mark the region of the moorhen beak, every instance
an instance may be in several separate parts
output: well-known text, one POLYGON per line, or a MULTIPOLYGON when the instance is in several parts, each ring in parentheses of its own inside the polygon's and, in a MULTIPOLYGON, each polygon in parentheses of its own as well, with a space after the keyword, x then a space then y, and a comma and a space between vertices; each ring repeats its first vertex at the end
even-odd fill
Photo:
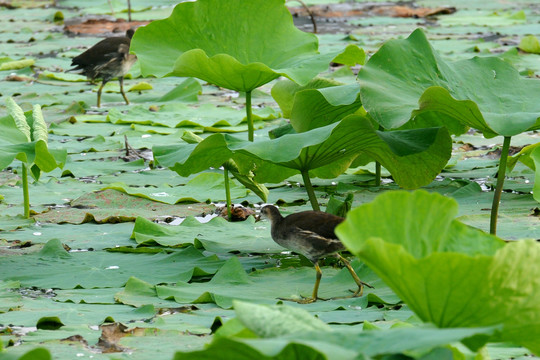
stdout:
POLYGON ((123 37, 110 37, 102 40, 81 54, 73 58, 71 65, 75 67, 67 71, 75 71, 84 75, 93 82, 97 78, 102 79, 102 83, 98 91, 97 98, 97 107, 100 107, 102 89, 106 83, 115 77, 118 77, 121 93, 127 105, 130 103, 123 89, 123 77, 129 70, 136 61, 136 56, 129 53, 130 44, 134 31, 130 28, 123 37))
POLYGON ((345 250, 344 246, 335 234, 334 230, 337 225, 344 221, 344 218, 319 211, 305 211, 293 214, 283 217, 275 206, 267 205, 262 208, 260 212, 260 217, 269 219, 271 223, 271 236, 275 242, 284 247, 295 252, 303 255, 307 258, 314 264, 316 271, 316 280, 313 292, 312 297, 297 302, 306 303, 315 302, 317 299, 318 290, 320 282, 322 276, 322 272, 318 264, 318 259, 331 255, 337 256, 345 265, 358 286, 358 290, 354 292, 353 296, 361 296, 363 292, 363 286, 373 287, 361 281, 348 261, 336 252, 345 250))

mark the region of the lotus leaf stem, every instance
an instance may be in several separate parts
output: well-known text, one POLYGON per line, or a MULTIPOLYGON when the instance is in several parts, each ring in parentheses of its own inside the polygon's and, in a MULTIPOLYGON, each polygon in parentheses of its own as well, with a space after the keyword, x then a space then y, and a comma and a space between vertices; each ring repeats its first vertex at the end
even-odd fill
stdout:
POLYGON ((254 141, 254 130, 252 114, 252 103, 251 99, 252 95, 251 91, 247 91, 245 95, 246 99, 246 113, 248 129, 248 140, 250 141, 254 141))
POLYGON ((224 168, 224 180, 226 195, 226 199, 227 215, 230 222, 232 218, 231 209, 231 200, 230 187, 228 171, 228 170, 225 163, 224 168))
POLYGON ((24 162, 22 165, 22 181, 23 195, 24 217, 28 219, 29 217, 30 219, 30 206, 29 197, 28 176, 28 171, 27 166, 24 162))
POLYGON ((315 193, 309 177, 309 171, 307 170, 302 170, 301 172, 304 183, 304 185, 308 194, 309 199, 312 206, 312 209, 316 211, 320 211, 320 208, 315 193))
MULTIPOLYGON (((380 186, 381 184, 381 163, 378 161, 376 161, 375 164, 375 186, 380 186)), ((384 131, 384 127, 381 125, 379 125, 379 131, 384 131)))
POLYGON ((380 186, 381 184, 381 163, 377 161, 376 160, 375 169, 375 186, 380 186))
POLYGON ((510 144, 511 138, 510 136, 505 136, 501 152, 497 177, 497 181, 491 210, 490 227, 490 233, 496 236, 497 223, 499 206, 504 183, 505 177, 510 144))

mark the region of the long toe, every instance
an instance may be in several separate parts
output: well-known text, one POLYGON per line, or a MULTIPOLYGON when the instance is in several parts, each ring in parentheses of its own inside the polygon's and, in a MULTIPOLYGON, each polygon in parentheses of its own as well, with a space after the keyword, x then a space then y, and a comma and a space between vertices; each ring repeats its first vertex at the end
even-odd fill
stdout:
POLYGON ((320 300, 325 300, 325 299, 309 297, 309 298, 296 299, 288 298, 278 298, 279 300, 295 302, 301 304, 307 304, 315 302, 319 299, 320 300))
POLYGON ((359 286, 357 290, 353 293, 352 297, 361 297, 363 294, 363 285, 361 286, 359 286))

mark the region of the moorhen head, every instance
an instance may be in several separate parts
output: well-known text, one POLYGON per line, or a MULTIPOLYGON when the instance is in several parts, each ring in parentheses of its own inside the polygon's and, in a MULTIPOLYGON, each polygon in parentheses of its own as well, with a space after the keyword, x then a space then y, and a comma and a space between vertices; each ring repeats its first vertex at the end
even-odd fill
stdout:
POLYGON ((123 77, 137 60, 135 55, 129 54, 129 50, 131 39, 135 30, 128 29, 125 36, 119 37, 109 37, 102 40, 81 54, 73 58, 71 65, 75 67, 67 71, 74 71, 82 74, 92 81, 96 79, 102 79, 102 83, 98 91, 97 98, 97 107, 100 107, 102 89, 107 82, 118 76, 121 93, 127 105, 129 101, 123 89, 123 77))
POLYGON ((345 250, 344 246, 335 234, 334 230, 337 225, 344 221, 344 218, 334 215, 319 211, 305 211, 293 214, 283 217, 277 208, 271 205, 267 205, 260 210, 260 219, 268 218, 271 223, 271 235, 274 241, 280 245, 290 250, 303 255, 314 264, 316 271, 316 281, 313 291, 312 298, 304 299, 298 302, 304 303, 308 303, 316 301, 320 282, 322 276, 322 272, 318 264, 319 259, 331 255, 335 255, 341 260, 350 272, 358 287, 353 296, 361 296, 363 291, 363 285, 371 286, 361 281, 347 260, 336 252, 345 250))

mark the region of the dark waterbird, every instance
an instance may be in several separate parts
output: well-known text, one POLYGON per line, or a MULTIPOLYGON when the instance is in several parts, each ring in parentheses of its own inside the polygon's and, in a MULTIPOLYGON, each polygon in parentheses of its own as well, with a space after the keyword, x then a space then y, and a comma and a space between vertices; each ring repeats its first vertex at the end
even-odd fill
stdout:
POLYGON ((332 255, 336 256, 342 261, 349 271, 358 287, 352 296, 361 296, 363 292, 363 286, 373 287, 368 284, 362 282, 348 261, 336 252, 345 250, 344 246, 335 234, 334 230, 337 225, 344 221, 344 218, 319 211, 305 211, 293 214, 283 217, 277 208, 271 205, 267 205, 260 210, 260 219, 268 218, 271 223, 271 236, 275 242, 284 247, 295 252, 303 255, 314 264, 316 271, 316 280, 313 291, 312 297, 297 302, 306 303, 317 301, 318 290, 320 282, 322 276, 322 272, 318 264, 319 259, 332 255))
POLYGON ((129 101, 123 89, 123 80, 125 75, 136 61, 136 56, 129 53, 129 49, 134 30, 128 29, 125 36, 117 37, 109 37, 102 40, 81 54, 73 58, 71 65, 75 67, 67 71, 79 72, 80 74, 84 75, 93 82, 96 79, 102 79, 102 83, 98 90, 97 99, 97 107, 100 107, 101 99, 101 93, 104 85, 112 79, 117 77, 119 81, 121 93, 127 105, 129 101))

